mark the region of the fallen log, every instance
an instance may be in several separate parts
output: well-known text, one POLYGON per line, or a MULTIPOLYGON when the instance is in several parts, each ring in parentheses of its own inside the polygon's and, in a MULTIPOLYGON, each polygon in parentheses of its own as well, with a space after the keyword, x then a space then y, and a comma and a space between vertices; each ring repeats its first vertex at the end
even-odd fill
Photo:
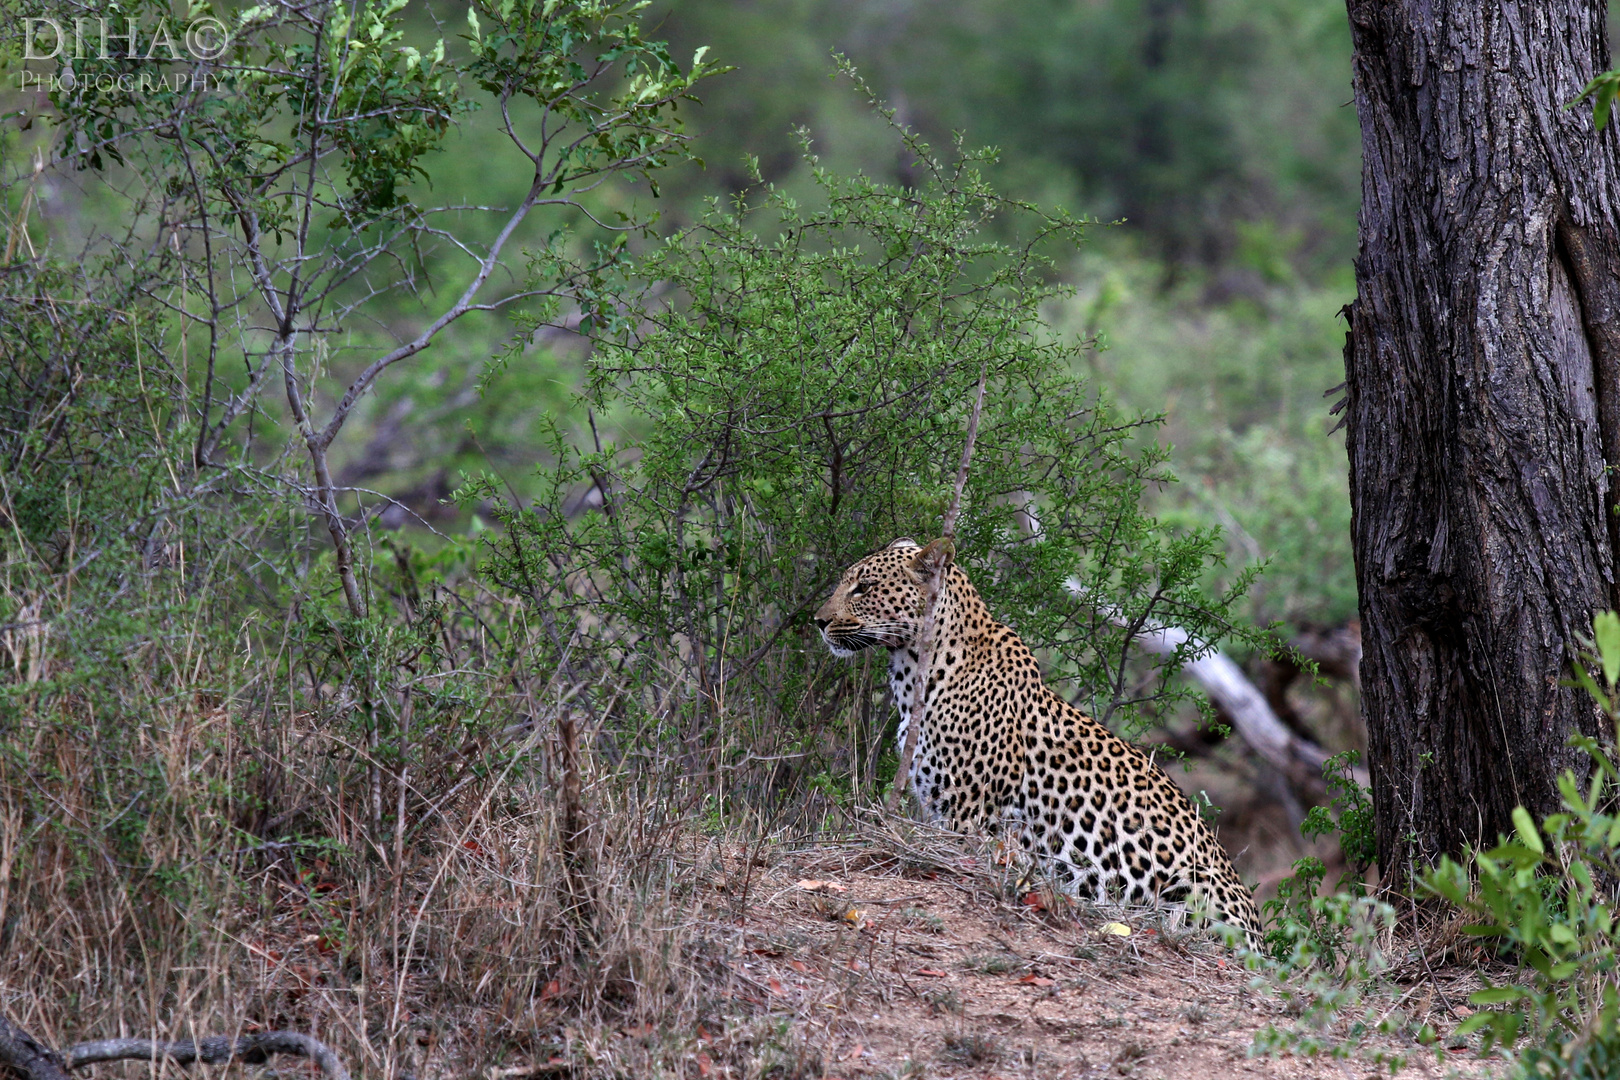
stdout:
POLYGON ((26 1032, 12 1024, 6 1017, 0 1014, 0 1062, 11 1067, 29 1080, 68 1080, 66 1066, 61 1058, 26 1032))
POLYGON ((154 1061, 167 1060, 180 1064, 264 1064, 272 1055, 289 1054, 308 1059, 318 1065, 329 1080, 350 1080, 349 1072, 335 1052, 312 1036, 286 1031, 259 1032, 233 1037, 223 1036, 168 1042, 134 1038, 116 1038, 78 1043, 59 1055, 0 1015, 0 1064, 8 1065, 31 1080, 69 1080, 68 1072, 93 1063, 128 1059, 154 1061))

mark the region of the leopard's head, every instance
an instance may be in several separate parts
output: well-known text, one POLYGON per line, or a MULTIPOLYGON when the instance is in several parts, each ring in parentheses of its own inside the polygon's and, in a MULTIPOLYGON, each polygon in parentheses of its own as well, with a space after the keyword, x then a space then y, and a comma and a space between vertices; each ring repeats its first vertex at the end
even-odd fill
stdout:
POLYGON ((831 596, 821 607, 813 618, 831 652, 840 657, 849 657, 866 648, 880 645, 893 649, 911 644, 921 630, 923 598, 922 585, 927 576, 937 573, 946 548, 943 542, 935 541, 923 548, 909 538, 902 538, 847 568, 831 596))

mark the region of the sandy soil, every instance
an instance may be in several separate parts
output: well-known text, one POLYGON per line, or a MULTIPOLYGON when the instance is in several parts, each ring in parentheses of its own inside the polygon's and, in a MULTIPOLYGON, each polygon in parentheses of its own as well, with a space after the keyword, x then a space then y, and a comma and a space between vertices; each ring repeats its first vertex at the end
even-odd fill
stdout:
MULTIPOLYGON (((873 864, 872 853, 855 846, 786 854, 773 869, 732 870, 713 887, 729 896, 747 949, 739 974, 754 991, 752 1003, 794 1019, 807 1044, 820 1050, 825 1077, 1151 1077, 1357 1077, 1389 1073, 1364 1055, 1347 1060, 1299 1056, 1251 1057, 1254 1034, 1268 1024, 1290 1024, 1280 1003, 1250 987, 1253 976, 1204 934, 1174 928, 1158 913, 1123 914, 1078 908, 1046 892, 995 889, 981 858, 961 857, 961 873, 873 864)), ((1385 1038, 1376 1048, 1408 1058, 1403 1076, 1489 1075, 1482 1064, 1465 1053, 1437 1066, 1434 1054, 1408 1039, 1385 1038)), ((1434 995, 1394 991, 1445 1035, 1459 1020, 1434 995)))

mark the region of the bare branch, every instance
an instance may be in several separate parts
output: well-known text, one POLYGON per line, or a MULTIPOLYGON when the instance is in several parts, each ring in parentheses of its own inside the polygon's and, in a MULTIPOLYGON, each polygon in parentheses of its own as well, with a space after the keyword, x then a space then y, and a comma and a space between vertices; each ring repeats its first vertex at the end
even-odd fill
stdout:
POLYGON ((922 585, 925 612, 918 639, 917 661, 912 700, 897 774, 904 782, 892 785, 888 801, 891 812, 897 808, 901 786, 915 786, 913 768, 918 732, 925 718, 926 698, 936 630, 938 601, 954 559, 954 535, 962 497, 977 435, 986 388, 988 367, 982 367, 975 400, 970 417, 952 500, 942 521, 942 536, 923 550, 924 579, 922 585), (937 554, 930 556, 930 549, 937 549, 937 554))
POLYGON ((506 243, 539 199, 543 189, 542 179, 537 176, 523 201, 513 213, 490 246, 486 257, 481 261, 478 272, 455 303, 438 317, 415 338, 374 361, 349 385, 328 422, 317 437, 322 447, 329 445, 343 425, 354 406, 380 374, 390 366, 425 349, 445 327, 473 309, 473 301, 496 266, 506 243))
POLYGON ((185 1040, 170 1042, 131 1038, 119 1038, 79 1043, 66 1051, 68 1067, 72 1069, 99 1062, 129 1059, 157 1061, 167 1059, 182 1065, 200 1063, 215 1065, 232 1063, 261 1064, 275 1054, 292 1054, 315 1062, 330 1080, 349 1080, 350 1074, 334 1051, 312 1036, 286 1031, 270 1031, 233 1037, 221 1036, 205 1038, 196 1042, 185 1040))
POLYGON ((942 535, 954 540, 956 525, 960 511, 961 501, 973 453, 979 426, 985 394, 988 371, 988 364, 981 368, 976 395, 967 430, 963 452, 955 482, 953 498, 942 523, 942 535))
POLYGON ((180 1064, 262 1064, 275 1054, 293 1054, 317 1063, 329 1080, 350 1080, 350 1074, 335 1052, 323 1043, 309 1035, 284 1031, 261 1032, 232 1038, 224 1036, 171 1042, 132 1038, 119 1038, 78 1043, 59 1056, 0 1014, 0 1064, 9 1065, 31 1080, 69 1080, 68 1072, 94 1063, 118 1060, 170 1060, 180 1064))

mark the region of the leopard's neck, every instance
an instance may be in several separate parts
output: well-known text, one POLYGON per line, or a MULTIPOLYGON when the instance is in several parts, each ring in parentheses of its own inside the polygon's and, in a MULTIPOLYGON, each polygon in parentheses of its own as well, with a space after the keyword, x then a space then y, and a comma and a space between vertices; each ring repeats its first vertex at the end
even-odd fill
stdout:
MULTIPOLYGON (((984 636, 996 625, 983 601, 961 570, 953 566, 946 588, 940 597, 936 608, 934 637, 930 668, 936 684, 974 643, 973 639, 984 636)), ((891 648, 889 665, 891 685, 904 718, 908 715, 912 702, 912 692, 900 693, 900 683, 909 683, 919 663, 921 632, 920 627, 918 635, 905 645, 891 648)))
MULTIPOLYGON (((977 592, 960 569, 952 567, 948 584, 938 601, 927 692, 923 707, 924 723, 918 734, 913 763, 913 778, 929 769, 930 745, 928 717, 936 700, 949 683, 952 671, 980 652, 990 631, 996 624, 977 592)), ((919 664, 920 640, 915 637, 910 643, 890 650, 889 685, 900 716, 896 748, 902 752, 911 722, 919 664)), ((922 804, 931 817, 939 817, 938 810, 924 794, 922 804)), ((920 794, 926 786, 919 782, 914 787, 920 794)))

